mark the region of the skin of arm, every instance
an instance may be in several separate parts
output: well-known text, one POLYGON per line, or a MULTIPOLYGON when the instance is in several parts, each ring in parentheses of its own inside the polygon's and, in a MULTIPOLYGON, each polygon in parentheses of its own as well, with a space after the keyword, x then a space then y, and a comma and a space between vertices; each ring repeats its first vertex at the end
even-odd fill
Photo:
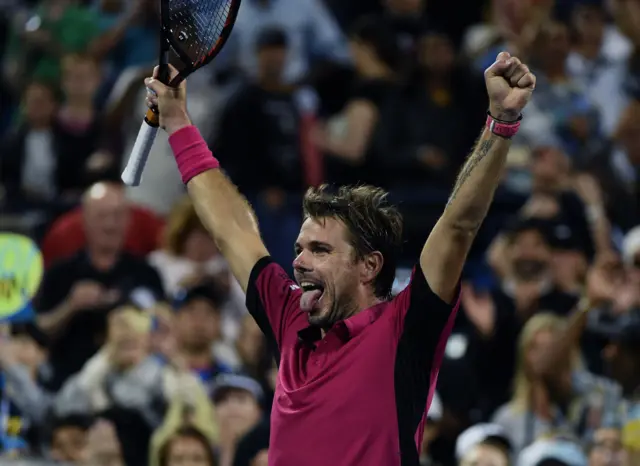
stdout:
MULTIPOLYGON (((228 262, 232 272, 246 293, 251 272, 257 261, 269 254, 261 239, 256 218, 253 210, 235 186, 220 169, 211 169, 197 175, 188 181, 187 188, 199 218, 215 240, 219 249, 228 262)), ((186 82, 184 81, 176 88, 169 88, 156 79, 158 71, 156 66, 153 78, 146 79, 144 84, 156 94, 147 96, 147 105, 159 107, 160 113, 160 125, 170 135, 192 124, 186 110, 186 82)), ((177 75, 177 70, 170 66, 170 79, 177 75)))
POLYGON ((73 315, 75 314, 75 310, 66 300, 53 310, 43 315, 37 316, 37 323, 41 330, 51 338, 55 338, 73 315))
MULTIPOLYGON (((429 236, 420 256, 420 265, 432 290, 444 301, 450 303, 454 300, 459 279, 468 253, 475 237, 487 213, 502 176, 511 140, 493 134, 490 130, 484 128, 472 153, 468 158, 460 172, 445 210, 429 236)), ((517 120, 530 98, 535 85, 535 77, 523 63, 503 51, 498 56, 495 63, 485 71, 485 79, 490 101, 490 114, 496 119, 507 122, 517 120)))

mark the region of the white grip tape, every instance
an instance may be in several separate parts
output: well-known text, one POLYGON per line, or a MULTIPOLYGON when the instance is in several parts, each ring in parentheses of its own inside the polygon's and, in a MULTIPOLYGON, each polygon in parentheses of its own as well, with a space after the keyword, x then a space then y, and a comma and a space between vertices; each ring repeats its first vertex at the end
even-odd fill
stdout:
POLYGON ((139 186, 142 178, 143 171, 155 139, 159 128, 150 126, 146 121, 143 121, 126 166, 121 176, 124 183, 129 186, 139 186))

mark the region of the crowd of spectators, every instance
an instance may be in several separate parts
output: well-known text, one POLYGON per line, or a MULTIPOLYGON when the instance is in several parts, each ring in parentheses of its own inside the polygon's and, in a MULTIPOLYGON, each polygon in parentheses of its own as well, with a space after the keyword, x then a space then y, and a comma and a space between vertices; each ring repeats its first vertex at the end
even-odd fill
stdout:
MULTIPOLYGON (((388 188, 405 216, 405 243, 395 288, 406 286, 412 264, 443 208, 457 172, 483 126, 487 104, 482 72, 502 49, 518 56, 537 74, 537 87, 511 149, 502 183, 465 268, 460 313, 447 346, 420 453, 422 466, 640 466, 640 0, 507 0, 452 2, 417 0, 243 0, 231 40, 214 63, 189 78, 188 109, 224 168, 255 208, 264 240, 274 258, 288 269, 301 220, 301 198, 306 187, 323 183, 371 183, 388 188)), ((46 269, 34 306, 34 321, 2 326, 0 432, 2 464, 25 461, 104 466, 266 466, 268 453, 270 405, 278 370, 257 326, 246 312, 243 293, 186 196, 165 136, 158 135, 141 187, 125 188, 118 180, 145 111, 142 78, 149 75, 157 57, 157 0, 7 0, 0 2, 0 229, 34 237, 43 252, 46 269)))

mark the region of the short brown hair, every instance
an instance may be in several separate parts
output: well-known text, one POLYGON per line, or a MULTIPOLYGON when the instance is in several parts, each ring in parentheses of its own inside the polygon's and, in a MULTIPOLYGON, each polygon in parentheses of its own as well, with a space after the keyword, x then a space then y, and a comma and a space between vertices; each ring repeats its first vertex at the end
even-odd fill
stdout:
POLYGON ((334 218, 345 224, 349 233, 349 240, 355 251, 358 260, 375 251, 381 252, 383 259, 383 267, 374 282, 374 292, 377 297, 386 299, 390 297, 396 270, 398 254, 402 239, 402 217, 397 208, 387 201, 388 193, 383 189, 367 185, 343 186, 335 190, 326 184, 316 188, 309 188, 304 197, 303 203, 304 217, 313 219, 334 218))
POLYGON ((164 248, 169 252, 175 255, 182 255, 184 244, 189 234, 195 230, 205 229, 201 222, 189 197, 186 196, 176 203, 173 207, 168 217, 164 232, 164 248))
POLYGON ((197 440, 205 449, 209 466, 217 466, 213 448, 206 435, 197 428, 190 425, 184 425, 176 430, 162 445, 159 452, 158 459, 159 466, 168 466, 169 462, 171 446, 176 439, 183 438, 187 438, 197 440))

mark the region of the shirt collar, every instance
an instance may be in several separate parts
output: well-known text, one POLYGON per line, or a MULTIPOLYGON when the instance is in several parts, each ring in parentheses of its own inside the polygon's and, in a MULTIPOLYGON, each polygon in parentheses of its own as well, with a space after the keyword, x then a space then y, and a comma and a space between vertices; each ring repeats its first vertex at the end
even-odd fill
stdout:
MULTIPOLYGON (((344 342, 356 337, 369 325, 377 320, 386 306, 386 301, 377 304, 333 325, 329 332, 333 332, 344 342)), ((300 341, 309 346, 315 348, 315 344, 322 339, 321 328, 314 326, 309 326, 298 331, 298 337, 300 341)))

